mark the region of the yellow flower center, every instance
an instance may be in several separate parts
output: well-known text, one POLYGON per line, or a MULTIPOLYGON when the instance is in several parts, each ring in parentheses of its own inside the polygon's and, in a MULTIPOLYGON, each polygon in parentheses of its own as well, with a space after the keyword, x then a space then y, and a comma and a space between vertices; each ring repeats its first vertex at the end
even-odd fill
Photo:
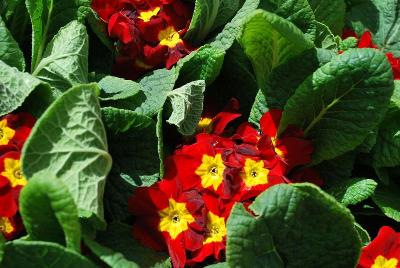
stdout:
POLYGON ((144 21, 145 22, 149 22, 153 16, 156 16, 159 12, 160 11, 160 7, 157 7, 152 10, 139 12, 141 13, 139 15, 138 18, 144 21))
POLYGON ((153 66, 146 64, 142 61, 138 59, 137 60, 136 58, 135 63, 136 66, 145 70, 149 70, 153 69, 153 66))
POLYGON ((182 41, 179 34, 174 28, 173 26, 170 26, 165 29, 159 32, 158 37, 160 41, 160 45, 163 45, 173 48, 182 41))
POLYGON ((193 217, 189 212, 186 207, 185 203, 178 203, 173 199, 169 199, 169 206, 159 212, 160 218, 159 229, 162 233, 164 231, 168 232, 172 239, 176 239, 179 234, 187 230, 189 225, 195 221, 193 217))
POLYGON ((374 264, 370 267, 373 268, 396 268, 398 264, 398 259, 395 258, 387 259, 383 256, 381 255, 376 258, 374 264))
POLYGON ((15 134, 15 130, 12 129, 8 127, 6 118, 0 121, 0 145, 7 145, 12 138, 13 138, 15 134))
POLYGON ((5 170, 0 174, 3 176, 7 178, 10 182, 12 187, 21 186, 25 186, 27 182, 26 178, 23 175, 21 171, 20 160, 17 159, 7 158, 4 160, 4 164, 5 170))
POLYGON ((198 124, 197 127, 197 132, 201 132, 205 131, 207 133, 211 133, 213 129, 212 118, 202 118, 198 124))
POLYGON ((273 143, 275 153, 282 159, 286 158, 285 157, 285 155, 283 151, 276 147, 276 142, 277 144, 276 138, 272 138, 272 145, 273 143))
POLYGON ((201 185, 205 188, 209 188, 207 187, 213 186, 213 189, 216 191, 223 180, 223 174, 225 169, 225 165, 223 163, 222 159, 221 154, 218 154, 214 157, 206 155, 203 155, 201 165, 196 169, 195 173, 199 176, 201 177, 201 185))
POLYGON ((202 244, 205 244, 215 242, 222 242, 227 232, 226 228, 225 219, 216 215, 211 212, 208 212, 207 217, 207 230, 205 239, 202 244))
POLYGON ((8 234, 12 233, 15 229, 11 223, 11 220, 10 222, 9 218, 4 217, 0 217, 0 233, 7 234, 8 234))
POLYGON ((268 182, 268 178, 269 170, 265 168, 264 167, 264 161, 260 160, 261 161, 256 161, 248 158, 245 163, 244 170, 241 175, 244 182, 247 187, 251 187, 259 185, 267 184, 268 182))

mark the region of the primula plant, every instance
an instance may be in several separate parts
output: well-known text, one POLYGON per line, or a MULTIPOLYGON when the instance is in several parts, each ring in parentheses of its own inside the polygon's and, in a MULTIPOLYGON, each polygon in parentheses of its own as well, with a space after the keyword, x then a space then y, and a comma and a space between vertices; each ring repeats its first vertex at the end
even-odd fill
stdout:
POLYGON ((400 268, 400 53, 400 2, 393 0, 110 0, 5 0, 0 5, 0 267, 123 267, 241 267, 306 268, 311 267, 400 268))

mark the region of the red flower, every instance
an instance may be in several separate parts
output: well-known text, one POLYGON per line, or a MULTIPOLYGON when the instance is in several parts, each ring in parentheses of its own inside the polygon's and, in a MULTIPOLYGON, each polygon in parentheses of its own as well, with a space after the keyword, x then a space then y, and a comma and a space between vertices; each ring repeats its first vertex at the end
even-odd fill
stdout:
POLYGON ((226 238, 227 232, 226 223, 232 208, 235 202, 231 202, 224 200, 220 199, 212 194, 205 194, 202 196, 205 203, 207 210, 206 224, 206 229, 205 236, 203 241, 203 245, 200 249, 193 253, 193 258, 187 264, 202 263, 207 257, 213 256, 217 261, 221 261, 226 245, 226 238))
POLYGON ((28 137, 33 126, 35 122, 35 120, 30 114, 21 112, 22 113, 10 114, 0 118, 0 154, 11 150, 15 150, 17 151, 21 150, 24 143, 28 137))
POLYGON ((349 38, 349 37, 353 37, 358 39, 358 36, 356 32, 355 32, 351 29, 345 28, 347 29, 344 29, 341 37, 343 40, 349 38))
POLYGON ((394 78, 396 80, 400 80, 400 56, 399 58, 395 58, 393 54, 394 53, 387 53, 386 55, 392 67, 394 78))
POLYGON ((367 246, 363 248, 359 262, 356 268, 396 268, 400 267, 400 233, 395 232, 394 230, 389 227, 385 226, 380 229, 380 230, 376 238, 367 246))
POLYGON ((138 36, 138 31, 135 26, 132 19, 129 17, 133 15, 132 11, 124 10, 113 14, 110 18, 108 25, 108 31, 111 38, 117 38, 124 44, 128 44, 136 40, 138 36))
POLYGON ((1 217, 0 215, 0 233, 3 234, 3 235, 6 240, 10 240, 14 238, 22 231, 23 227, 21 219, 19 215, 15 215, 14 217, 1 217))
POLYGON ((205 210, 203 201, 197 191, 181 191, 177 180, 170 180, 164 180, 151 187, 138 188, 129 202, 130 211, 137 216, 137 220, 134 225, 134 236, 141 241, 144 245, 160 250, 167 246, 174 267, 184 267, 186 260, 186 250, 194 251, 200 248, 203 242, 204 222, 204 216, 205 210))
POLYGON ((313 150, 312 142, 304 139, 303 131, 293 126, 289 126, 280 137, 277 137, 277 133, 282 114, 282 110, 271 110, 263 115, 260 121, 262 136, 258 143, 258 147, 261 151, 266 160, 273 161, 273 160, 278 161, 289 171, 294 167, 300 165, 304 165, 310 163, 313 150))
POLYGON ((359 41, 358 48, 373 48, 377 49, 379 47, 373 43, 372 36, 371 32, 367 31, 361 36, 361 37, 359 41))
POLYGON ((129 0, 92 0, 91 6, 96 12, 103 21, 108 22, 111 16, 115 13, 119 12, 125 8, 125 7, 129 7, 131 5, 131 1, 129 0))
POLYGON ((0 177, 0 217, 5 217, 9 218, 15 216, 18 211, 18 200, 19 194, 21 187, 17 187, 13 188, 8 180, 3 177, 0 177))

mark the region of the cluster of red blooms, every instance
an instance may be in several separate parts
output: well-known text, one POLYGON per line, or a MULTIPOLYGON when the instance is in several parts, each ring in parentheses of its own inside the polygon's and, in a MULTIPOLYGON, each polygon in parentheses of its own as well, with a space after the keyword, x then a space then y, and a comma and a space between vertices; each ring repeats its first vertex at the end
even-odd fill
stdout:
MULTIPOLYGON (((310 162, 313 149, 311 142, 304 139, 302 130, 291 126, 278 137, 277 133, 282 114, 281 110, 270 110, 260 120, 261 134, 249 123, 242 123, 232 135, 225 135, 228 124, 241 115, 230 111, 221 112, 213 118, 203 118, 198 125, 202 132, 196 135, 194 143, 177 149, 166 161, 166 173, 163 180, 150 187, 138 188, 129 202, 130 211, 136 216, 133 232, 134 236, 146 246, 159 250, 168 250, 174 267, 194 266, 205 261, 220 261, 224 256, 227 232, 226 225, 231 209, 235 202, 241 202, 247 207, 260 193, 273 185, 292 182, 287 176, 294 168, 310 162)), ((296 172, 295 177, 299 180, 305 176, 313 175, 315 182, 320 183, 319 177, 311 170, 304 172, 296 172)))
POLYGON ((363 248, 359 262, 357 268, 400 268, 400 233, 395 232, 394 230, 389 227, 385 226, 380 229, 380 230, 376 238, 367 246, 363 248))
POLYGON ((144 73, 157 68, 170 68, 177 63, 179 59, 187 55, 193 50, 183 39, 183 38, 189 27, 193 11, 193 5, 181 0, 92 0, 92 7, 97 13, 100 18, 107 24, 109 36, 117 40, 118 56, 114 67, 114 71, 117 75, 132 79, 135 79, 144 73))
POLYGON ((35 120, 30 114, 24 113, 18 113, 16 114, 9 114, 0 119, 0 231, 6 239, 12 239, 21 232, 23 228, 21 219, 18 213, 18 199, 21 189, 26 185, 27 181, 21 171, 21 167, 20 160, 22 147, 28 137, 35 122, 35 120))
MULTIPOLYGON (((348 29, 345 29, 342 35, 342 38, 345 39, 349 37, 353 37, 359 39, 358 44, 358 48, 370 48, 379 49, 379 48, 373 41, 371 32, 367 31, 363 33, 363 34, 360 39, 357 34, 353 31, 348 29)), ((392 67, 394 78, 396 80, 400 80, 400 58, 396 58, 393 53, 389 52, 386 55, 392 67)))

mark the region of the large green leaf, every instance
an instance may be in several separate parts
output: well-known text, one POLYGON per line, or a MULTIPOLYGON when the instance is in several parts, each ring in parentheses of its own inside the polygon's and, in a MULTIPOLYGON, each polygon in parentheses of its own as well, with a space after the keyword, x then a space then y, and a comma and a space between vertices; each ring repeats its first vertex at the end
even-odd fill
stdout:
POLYGON ((264 88, 270 73, 275 68, 295 56, 314 46, 295 25, 280 17, 266 11, 258 10, 248 15, 248 19, 244 26, 242 35, 239 41, 245 52, 252 62, 257 79, 260 88, 264 88))
POLYGON ((20 71, 24 71, 25 67, 25 61, 24 56, 17 43, 7 28, 2 18, 0 17, 0 54, 0 60, 13 67, 17 67, 20 71))
POLYGON ((306 137, 313 140, 314 146, 313 163, 317 164, 324 160, 332 159, 355 148, 363 142, 371 130, 375 129, 386 112, 393 90, 392 70, 384 54, 376 50, 370 49, 352 49, 335 58, 330 62, 319 69, 297 89, 295 93, 287 102, 280 126, 280 131, 284 130, 289 124, 297 125, 303 129, 306 137))
POLYGON ((284 264, 275 247, 273 239, 267 224, 263 220, 262 218, 256 219, 248 213, 242 204, 235 206, 232 210, 227 225, 228 230, 227 237, 228 237, 226 257, 227 257, 227 262, 229 267, 264 267, 283 268, 284 264))
POLYGON ((193 14, 191 23, 189 27, 188 31, 185 36, 185 39, 188 39, 191 43, 199 45, 203 41, 204 41, 211 32, 217 28, 227 23, 235 14, 239 8, 240 0, 195 0, 195 8, 193 14))
POLYGON ((398 222, 400 222, 400 186, 393 181, 390 181, 388 185, 379 184, 376 190, 374 195, 372 197, 373 200, 386 216, 393 219, 398 222))
POLYGON ((107 76, 100 80, 98 84, 101 89, 100 98, 102 101, 121 100, 129 98, 134 96, 140 92, 141 86, 137 83, 133 81, 127 80, 120 78, 111 76, 107 76))
POLYGON ((72 197, 64 183, 49 173, 45 172, 36 174, 23 189, 20 198, 20 212, 22 216, 25 228, 29 235, 29 240, 37 240, 55 242, 65 246, 80 253, 81 241, 81 232, 77 208, 72 197))
POLYGON ((25 100, 34 90, 41 91, 45 95, 50 95, 50 87, 36 78, 27 73, 20 72, 15 68, 9 66, 0 60, 0 116, 7 114, 11 112, 21 106, 25 100))
MULTIPOLYGON (((80 6, 89 6, 91 1, 89 0, 73 0, 69 1, 59 0, 25 0, 27 8, 31 18, 32 26, 32 71, 35 70, 42 58, 47 43, 56 33, 59 29, 70 21, 78 19, 82 20, 84 16, 80 10, 80 6)), ((73 40, 68 40, 68 42, 73 40)))
POLYGON ((97 95, 99 88, 93 84, 76 86, 65 93, 53 103, 38 121, 33 129, 30 137, 24 147, 22 161, 23 171, 27 178, 31 178, 40 171, 46 171, 63 181, 68 188, 78 207, 80 216, 89 217, 95 214, 99 220, 103 220, 103 196, 106 177, 111 167, 112 160, 109 154, 105 130, 102 122, 97 95))
POLYGON ((148 128, 146 127, 150 126, 153 122, 152 118, 137 113, 130 110, 120 109, 112 107, 105 107, 101 109, 102 113, 102 118, 104 123, 111 132, 116 133, 121 132, 125 132, 132 128, 139 129, 148 128))
POLYGON ((400 108, 396 107, 391 107, 388 112, 379 129, 378 134, 377 141, 373 149, 373 163, 375 167, 394 167, 400 165, 400 139, 399 135, 400 125, 399 119, 400 113, 400 108))
POLYGON ((61 28, 48 45, 43 55, 43 57, 32 73, 34 75, 43 81, 47 82, 54 88, 58 90, 64 91, 75 85, 86 83, 88 82, 88 37, 85 26, 77 21, 73 21, 61 28))
POLYGON ((360 178, 353 178, 351 179, 345 179, 339 180, 337 184, 327 189, 327 192, 334 197, 345 206, 351 205, 355 205, 367 199, 373 195, 376 188, 378 184, 374 180, 370 179, 360 178))
POLYGON ((339 35, 341 34, 344 26, 346 7, 345 0, 308 0, 309 3, 314 12, 316 20, 328 26, 334 34, 339 35))
POLYGON ((280 265, 276 266, 268 261, 268 255, 276 256, 275 250, 280 256, 286 267, 353 267, 357 264, 361 247, 359 237, 354 225, 354 219, 350 212, 333 198, 311 184, 300 184, 290 185, 282 184, 273 187, 261 194, 250 207, 257 217, 250 216, 245 209, 236 207, 228 222, 227 261, 230 266, 239 267, 255 267, 256 259, 263 260, 263 267, 283 267, 280 265), (263 241, 257 247, 253 247, 253 241, 247 238, 263 241), (238 229, 234 234, 232 228, 238 229), (242 239, 241 243, 234 241, 242 239))
POLYGON ((30 241, 17 240, 6 243, 4 250, 4 257, 0 264, 1 267, 26 268, 36 268, 40 267, 47 268, 66 268, 75 267, 96 268, 98 267, 86 258, 69 249, 63 247, 55 243, 36 241, 30 241))
POLYGON ((173 111, 170 117, 167 121, 168 123, 173 124, 177 126, 180 133, 188 136, 194 134, 197 125, 201 118, 203 110, 203 105, 205 86, 205 80, 197 80, 199 81, 194 81, 170 92, 168 96, 171 102, 173 111))
MULTIPOLYGON (((171 267, 167 254, 154 251, 148 248, 143 247, 132 237, 132 227, 121 223, 111 223, 105 232, 101 232, 97 234, 96 241, 99 245, 108 249, 114 251, 114 255, 108 256, 109 260, 116 255, 123 258, 124 262, 129 262, 131 266, 125 266, 128 267, 134 267, 131 263, 135 263, 137 267, 171 267)), ((126 267, 124 266, 111 266, 114 267, 126 267)), ((104 254, 101 254, 103 259, 105 258, 104 254)), ((97 251, 96 254, 101 252, 97 251)))
POLYGON ((314 13, 310 5, 307 0, 266 0, 260 2, 260 8, 261 8, 276 14, 286 19, 294 24, 301 30, 305 33, 310 40, 314 40, 316 32, 316 28, 315 19, 314 13))

